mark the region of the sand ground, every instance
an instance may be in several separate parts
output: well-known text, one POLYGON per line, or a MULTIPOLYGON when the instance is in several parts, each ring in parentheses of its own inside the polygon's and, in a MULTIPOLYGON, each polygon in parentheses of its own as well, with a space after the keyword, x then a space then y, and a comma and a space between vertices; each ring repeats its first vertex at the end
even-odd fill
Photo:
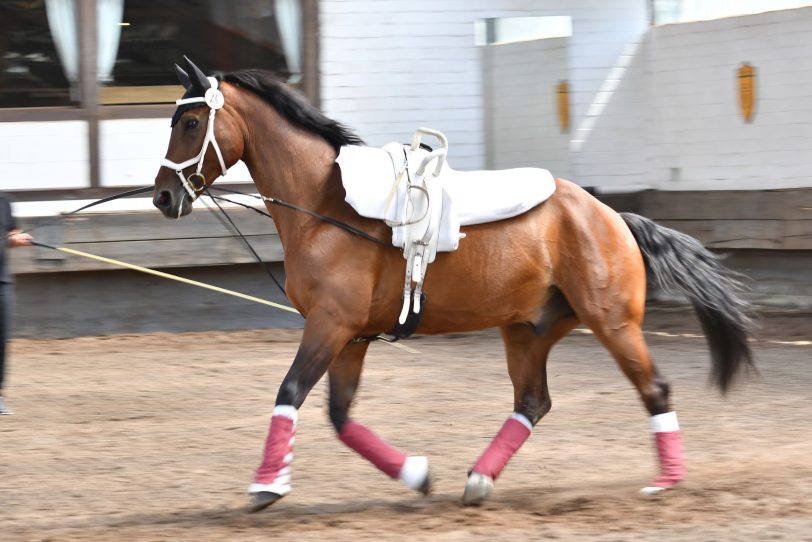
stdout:
POLYGON ((631 386, 591 334, 575 332, 553 350, 548 367, 553 408, 499 479, 492 501, 477 509, 458 506, 467 470, 512 410, 512 393, 496 332, 409 340, 417 355, 378 343, 371 347, 353 416, 408 453, 428 454, 435 481, 435 494, 423 498, 383 476, 337 441, 326 416, 326 384, 320 382, 300 411, 292 494, 258 515, 245 514, 246 488, 257 465, 276 391, 297 347, 298 331, 267 330, 223 333, 153 334, 40 341, 20 340, 12 342, 9 401, 17 414, 0 419, 0 540, 253 540, 410 541, 621 540, 707 541, 714 540, 812 540, 812 400, 812 319, 807 315, 769 315, 754 347, 759 371, 723 398, 708 383, 709 355, 692 317, 680 310, 664 310, 647 319, 648 341, 660 369, 670 381, 684 436, 689 475, 682 487, 658 499, 641 499, 636 492, 654 474, 654 459, 646 415, 631 386))

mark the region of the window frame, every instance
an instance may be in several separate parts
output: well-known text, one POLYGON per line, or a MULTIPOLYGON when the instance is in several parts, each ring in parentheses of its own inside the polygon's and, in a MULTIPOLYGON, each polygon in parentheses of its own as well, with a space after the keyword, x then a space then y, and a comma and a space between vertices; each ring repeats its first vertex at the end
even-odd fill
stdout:
MULTIPOLYGON (((95 76, 98 41, 97 26, 96 0, 76 0, 80 59, 79 77, 80 103, 75 106, 0 108, 0 122, 35 122, 80 120, 86 122, 88 127, 87 139, 90 185, 86 188, 68 189, 8 190, 18 201, 32 201, 50 199, 76 199, 92 197, 102 197, 122 191, 125 187, 103 187, 100 180, 99 125, 102 120, 170 118, 175 108, 174 104, 104 105, 100 104, 100 90, 102 86, 95 76)), ((320 102, 318 17, 319 13, 318 0, 300 0, 302 5, 302 75, 300 91, 318 108, 320 102)))

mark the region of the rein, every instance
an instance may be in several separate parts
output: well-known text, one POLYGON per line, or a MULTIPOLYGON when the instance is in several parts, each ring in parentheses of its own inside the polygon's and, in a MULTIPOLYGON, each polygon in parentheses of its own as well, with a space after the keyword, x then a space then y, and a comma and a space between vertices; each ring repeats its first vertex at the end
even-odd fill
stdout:
MULTIPOLYGON (((181 182, 184 189, 194 202, 204 191, 213 200, 233 228, 257 259, 261 261, 259 257, 233 222, 208 191, 206 179, 202 172, 205 155, 210 145, 214 148, 223 176, 227 175, 227 169, 219 145, 216 140, 214 128, 216 112, 225 106, 225 97, 219 89, 218 79, 212 77, 207 77, 210 86, 202 97, 192 97, 176 100, 176 105, 180 106, 196 103, 202 103, 210 108, 206 132, 200 151, 197 155, 181 163, 177 163, 167 158, 162 159, 161 165, 173 169, 181 182), (188 176, 184 175, 183 170, 196 164, 196 171, 188 176)), ((256 198, 266 202, 303 213, 345 230, 352 234, 369 241, 385 246, 392 245, 348 224, 279 199, 265 196, 256 196, 235 191, 212 186, 211 188, 227 192, 256 198)), ((230 203, 256 210, 250 206, 224 199, 230 203)), ((277 286, 284 291, 277 281, 277 286)), ((178 211, 180 215, 182 205, 178 211)))
MULTIPOLYGON (((223 216, 221 218, 220 214, 214 213, 223 226, 237 234, 245 246, 251 253, 255 259, 285 297, 288 297, 285 289, 279 281, 273 274, 270 269, 261 258, 245 236, 239 229, 236 224, 231 218, 223 207, 217 202, 216 197, 211 194, 206 187, 205 192, 223 216)), ((260 213, 269 217, 271 216, 266 213, 260 213)))
MULTIPOLYGON (((262 200, 310 215, 347 231, 366 240, 390 247, 393 246, 343 222, 274 198, 269 198, 241 192, 236 190, 213 186, 203 188, 202 192, 210 198, 223 216, 215 214, 225 227, 234 231, 282 293, 287 296, 284 288, 273 274, 223 207, 219 204, 218 200, 251 210, 268 218, 273 218, 270 214, 256 207, 209 193, 211 189, 262 200)), ((32 245, 91 259, 195 286, 281 309, 286 311, 298 313, 294 308, 259 298, 198 282, 155 270, 63 247, 58 247, 42 242, 32 241, 32 245)), ((68 216, 107 202, 126 197, 145 193, 155 189, 151 185, 130 190, 102 198, 61 215, 68 216)), ((391 338, 383 335, 354 338, 352 342, 371 342, 379 340, 398 346, 412 353, 418 352, 402 345, 396 345, 397 338, 391 338)), ((57 220, 56 216, 50 221, 27 230, 28 233, 57 220)))
MULTIPOLYGON (((154 190, 153 186, 148 186, 123 192, 99 199, 67 213, 61 213, 60 216, 69 216, 103 203, 130 196, 145 193, 154 190)), ((55 223, 59 219, 56 217, 52 217, 44 222, 24 231, 30 233, 44 226, 55 223)))
MULTIPOLYGON (((211 189, 233 194, 251 197, 257 199, 276 205, 303 213, 344 230, 354 235, 371 242, 384 246, 394 248, 391 244, 375 237, 359 229, 338 220, 315 212, 276 198, 259 195, 248 194, 233 190, 220 187, 210 186, 211 189)), ((249 205, 216 196, 209 197, 254 210, 265 216, 271 217, 272 216, 249 205)))
MULTIPOLYGON (((236 233, 262 267, 282 292, 287 295, 283 287, 273 275, 242 233, 220 204, 218 200, 253 210, 265 216, 272 218, 270 214, 243 203, 212 195, 202 172, 205 155, 210 145, 214 148, 223 176, 228 172, 214 130, 216 112, 224 106, 225 99, 218 87, 219 83, 215 78, 209 77, 210 86, 203 97, 191 97, 177 100, 176 105, 181 106, 194 103, 203 103, 210 109, 205 136, 199 154, 179 164, 165 157, 160 165, 173 169, 178 177, 183 188, 194 202, 204 192, 217 207, 224 217, 217 216, 222 224, 236 233), (196 171, 187 177, 182 170, 197 164, 196 171)), ((247 194, 234 190, 211 186, 215 190, 255 198, 267 203, 303 213, 339 228, 365 240, 387 247, 394 247, 390 244, 346 223, 285 201, 267 196, 247 194)), ((35 245, 97 260, 162 277, 184 282, 234 295, 236 293, 182 279, 176 276, 70 249, 52 246, 44 243, 34 242, 35 245)), ((120 198, 151 191, 154 187, 143 187, 100 199, 63 215, 71 215, 99 204, 120 198)), ((388 343, 394 343, 399 337, 390 338, 383 335, 365 337, 356 337, 352 342, 367 342, 382 340, 388 343)), ((266 304, 294 312, 299 312, 290 307, 259 300, 266 304)), ((239 293, 237 297, 252 298, 239 293)), ((179 218, 183 206, 179 206, 179 218)))
MULTIPOLYGON (((296 314, 301 314, 295 308, 239 292, 196 281, 168 273, 89 253, 65 247, 60 247, 37 241, 32 241, 31 245, 90 259, 140 272, 236 297, 249 301, 262 304, 296 314)), ((124 197, 143 193, 153 190, 151 186, 131 190, 103 198, 62 215, 68 216, 103 203, 124 197)), ((385 335, 357 337, 350 342, 373 342, 379 340, 415 355, 419 355, 419 351, 397 343, 397 337, 391 338, 385 335)), ((247 240, 221 206, 215 203, 252 253, 257 260, 285 295, 285 290, 273 275, 247 240)), ((253 210, 265 216, 270 217, 270 215, 259 209, 224 198, 212 195, 207 190, 207 195, 214 200, 221 200, 253 210)), ((47 224, 41 224, 28 230, 30 232, 47 224)), ((241 195, 239 191, 228 190, 233 193, 241 195)))

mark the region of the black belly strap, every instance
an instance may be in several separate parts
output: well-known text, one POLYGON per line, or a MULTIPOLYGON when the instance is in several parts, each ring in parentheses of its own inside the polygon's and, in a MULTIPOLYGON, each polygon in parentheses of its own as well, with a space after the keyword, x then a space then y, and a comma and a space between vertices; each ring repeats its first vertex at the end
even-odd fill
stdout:
POLYGON ((410 303, 409 311, 406 320, 403 324, 397 323, 393 329, 385 334, 380 335, 354 338, 352 342, 370 342, 378 340, 383 340, 387 342, 395 342, 401 339, 407 338, 414 334, 421 321, 423 312, 425 308, 427 296, 421 292, 420 299, 420 311, 417 313, 413 312, 413 299, 410 303))

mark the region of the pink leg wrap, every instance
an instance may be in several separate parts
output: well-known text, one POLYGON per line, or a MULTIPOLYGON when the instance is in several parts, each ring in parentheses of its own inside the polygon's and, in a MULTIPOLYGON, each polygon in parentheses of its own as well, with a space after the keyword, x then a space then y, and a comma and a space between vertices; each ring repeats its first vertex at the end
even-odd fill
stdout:
POLYGON ((489 477, 495 480, 515 453, 527 439, 531 433, 529 428, 513 416, 506 421, 489 446, 473 467, 472 471, 489 477))
POLYGON ((266 439, 263 460, 255 475, 254 481, 258 484, 271 484, 275 482, 285 484, 289 484, 290 475, 289 466, 293 456, 293 440, 295 432, 295 421, 290 417, 282 415, 274 415, 271 419, 270 429, 266 439))
POLYGON ((660 474, 657 479, 653 482, 653 486, 665 488, 672 487, 683 479, 685 471, 681 441, 680 430, 665 432, 655 432, 655 441, 660 464, 660 474))
POLYGON ((384 441, 374 433, 362 425, 349 419, 342 427, 338 436, 342 442, 366 459, 391 478, 397 479, 406 461, 406 456, 398 450, 384 441))

